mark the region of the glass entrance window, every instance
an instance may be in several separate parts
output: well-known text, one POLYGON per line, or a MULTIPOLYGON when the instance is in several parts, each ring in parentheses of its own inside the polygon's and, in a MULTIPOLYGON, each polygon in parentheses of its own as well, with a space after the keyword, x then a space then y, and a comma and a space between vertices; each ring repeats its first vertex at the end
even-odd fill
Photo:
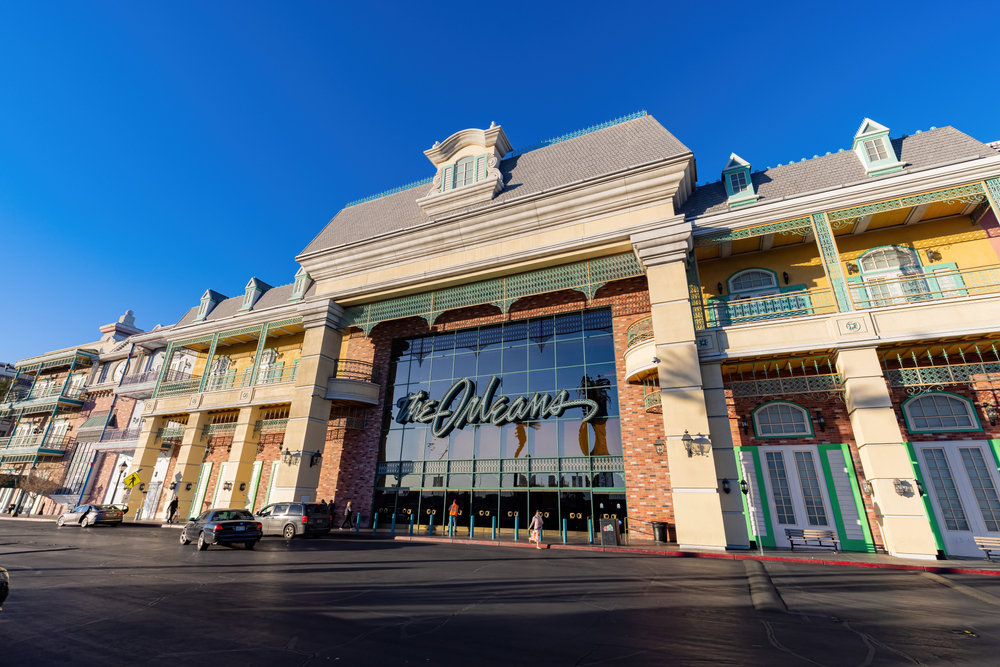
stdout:
POLYGON ((778 522, 784 525, 795 525, 795 520, 790 491, 782 452, 766 452, 767 465, 778 522))
POLYGON ((966 531, 970 530, 967 518, 958 493, 944 450, 940 448, 928 448, 923 450, 924 455, 935 496, 948 530, 953 531, 966 531))
POLYGON ((522 530, 527 529, 528 521, 528 494, 523 491, 504 490, 499 492, 500 506, 500 528, 513 529, 515 526, 515 519, 517 519, 518 527, 522 530))
POLYGON ((795 451, 796 465, 808 519, 810 526, 827 526, 828 522, 818 479, 811 452, 805 451, 795 451))
POLYGON ((984 459, 982 451, 979 447, 968 447, 959 449, 973 491, 987 530, 993 532, 1000 532, 1000 499, 989 470, 984 459))

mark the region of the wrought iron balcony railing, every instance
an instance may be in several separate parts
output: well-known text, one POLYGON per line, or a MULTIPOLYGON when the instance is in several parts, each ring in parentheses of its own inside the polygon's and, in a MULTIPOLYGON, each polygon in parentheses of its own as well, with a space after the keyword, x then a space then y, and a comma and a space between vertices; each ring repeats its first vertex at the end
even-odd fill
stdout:
POLYGON ((172 381, 165 381, 160 384, 156 392, 156 397, 166 397, 180 395, 197 392, 200 388, 201 376, 195 376, 187 374, 183 374, 186 378, 172 381))
POLYGON ((295 381, 297 374, 298 364, 294 364, 289 367, 272 367, 264 369, 258 369, 256 384, 258 386, 283 383, 295 381))
POLYGON ((626 332, 627 338, 626 350, 642 342, 653 338, 652 317, 647 317, 636 321, 630 325, 626 332))
POLYGON ((42 449, 64 451, 72 444, 74 440, 72 436, 64 435, 57 435, 29 434, 27 435, 17 435, 0 439, 0 453, 5 450, 24 449, 42 449))
POLYGON ((102 435, 100 442, 104 443, 111 442, 126 441, 137 440, 141 432, 141 427, 133 427, 135 428, 111 429, 106 429, 102 435))
POLYGON ((991 266, 963 269, 935 269, 931 265, 924 268, 923 272, 889 278, 871 278, 850 283, 851 296, 857 309, 865 309, 942 299, 996 293, 1000 292, 1000 266, 991 266))
POLYGON ((731 300, 711 298, 705 302, 704 307, 707 322, 709 327, 724 326, 837 312, 838 308, 832 291, 828 289, 813 289, 796 291, 773 295, 731 300))
POLYGON ((4 402, 11 402, 32 401, 47 398, 67 398, 77 400, 81 399, 87 392, 85 387, 74 385, 64 387, 62 381, 57 381, 30 389, 21 387, 11 388, 4 402))
POLYGON ((337 359, 333 378, 340 379, 350 379, 363 381, 377 384, 379 381, 379 368, 369 362, 347 359, 337 359))
POLYGON ((150 370, 142 373, 126 376, 122 378, 120 386, 127 386, 147 383, 156 381, 160 371, 158 370, 150 370))
POLYGON ((287 428, 288 418, 276 419, 258 420, 255 424, 254 431, 262 434, 283 432, 287 428))
POLYGON ((655 390, 645 395, 644 400, 646 413, 662 414, 662 398, 660 390, 655 390))

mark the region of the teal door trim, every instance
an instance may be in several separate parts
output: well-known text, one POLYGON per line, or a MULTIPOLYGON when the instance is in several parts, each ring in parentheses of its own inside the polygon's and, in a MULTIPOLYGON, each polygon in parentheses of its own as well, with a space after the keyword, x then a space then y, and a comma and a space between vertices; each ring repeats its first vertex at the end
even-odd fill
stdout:
POLYGON ((925 513, 929 522, 938 550, 947 557, 947 552, 943 538, 932 503, 930 495, 931 489, 924 480, 916 453, 915 447, 912 442, 903 443, 907 450, 915 478, 920 484, 925 491, 922 497, 925 513))
MULTIPOLYGON (((748 535, 753 536, 760 546, 776 548, 775 530, 770 511, 768 497, 761 469, 758 446, 735 446, 734 450, 738 461, 740 453, 744 450, 750 452, 753 458, 754 466, 755 480, 748 480, 756 489, 759 495, 765 524, 769 535, 760 536, 754 533, 750 516, 750 509, 747 495, 740 493, 743 497, 744 515, 746 520, 748 535)), ((740 480, 744 480, 744 474, 741 464, 738 468, 740 480)))
POLYGON ((848 445, 844 444, 818 444, 818 448, 828 494, 831 500, 832 510, 841 546, 844 551, 875 552, 874 545, 867 522, 867 516, 864 511, 863 502, 859 508, 856 502, 860 496, 856 478, 853 474, 853 465, 848 445), (845 521, 841 511, 840 500, 836 490, 833 472, 828 456, 829 452, 837 450, 841 451, 844 457, 845 465, 851 486, 853 498, 844 500, 845 502, 854 501, 865 536, 865 540, 848 539, 845 521))

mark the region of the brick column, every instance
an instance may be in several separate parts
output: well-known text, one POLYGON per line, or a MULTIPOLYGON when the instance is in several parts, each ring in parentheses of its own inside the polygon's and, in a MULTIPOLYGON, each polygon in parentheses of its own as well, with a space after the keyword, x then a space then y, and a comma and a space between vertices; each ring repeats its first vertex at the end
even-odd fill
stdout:
MULTIPOLYGON (((165 427, 165 420, 162 416, 144 419, 131 466, 121 477, 121 481, 136 471, 142 482, 148 485, 150 483, 156 462, 161 449, 157 437, 158 431, 165 427)), ((130 516, 134 520, 142 506, 143 494, 138 491, 138 485, 136 485, 129 496, 127 520, 130 516)))
POLYGON ((678 543, 684 547, 725 549, 728 544, 719 494, 715 460, 711 445, 710 428, 687 283, 686 264, 692 245, 690 226, 681 215, 656 223, 654 229, 632 236, 632 243, 647 272, 664 425, 678 543), (696 444, 689 452, 681 440, 686 430, 696 444))
POLYGON ((234 434, 225 478, 221 480, 223 485, 219 487, 218 497, 213 501, 213 506, 229 508, 245 508, 258 446, 258 437, 254 430, 255 423, 260 417, 261 411, 260 407, 245 407, 240 410, 236 430, 234 434), (233 487, 227 491, 224 487, 225 482, 231 482, 233 487), (241 483, 246 486, 240 490, 241 483))
POLYGON ((302 349, 283 447, 292 455, 292 463, 281 462, 278 467, 276 480, 270 501, 315 501, 323 459, 316 459, 316 465, 311 465, 314 454, 323 455, 332 401, 325 399, 329 377, 334 373, 342 342, 342 332, 335 328, 342 310, 332 302, 325 302, 316 312, 303 315, 303 322, 306 327, 302 349))
POLYGON ((912 492, 916 487, 912 467, 903 440, 875 348, 840 350, 836 353, 836 365, 844 380, 846 391, 846 403, 865 476, 872 486, 874 507, 886 546, 891 555, 899 557, 934 559, 937 553, 937 546, 919 494, 912 492), (895 490, 894 479, 907 480, 911 491, 901 496, 895 490))

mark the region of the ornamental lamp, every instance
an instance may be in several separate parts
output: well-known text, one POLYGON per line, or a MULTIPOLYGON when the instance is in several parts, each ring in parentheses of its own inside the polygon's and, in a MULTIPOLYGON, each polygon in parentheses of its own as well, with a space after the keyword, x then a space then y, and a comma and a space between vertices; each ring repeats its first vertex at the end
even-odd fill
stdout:
POLYGON ((746 416, 742 416, 738 419, 740 419, 740 427, 742 428, 744 435, 749 435, 749 423, 746 416))
POLYGON ((120 473, 123 474, 127 471, 128 467, 127 463, 124 462, 120 464, 119 469, 120 473))
POLYGON ((996 426, 998 418, 998 412, 996 404, 990 403, 984 403, 983 408, 986 416, 991 426, 996 426))
POLYGON ((282 455, 282 462, 290 466, 293 464, 293 456, 287 447, 286 447, 282 455))
POLYGON ((821 413, 817 411, 817 422, 822 432, 825 432, 825 419, 821 413))
POLYGON ((724 493, 728 494, 731 493, 731 487, 730 482, 727 477, 722 480, 722 486, 724 493))
POLYGON ((665 443, 663 439, 658 436, 653 443, 655 450, 657 454, 662 456, 665 450, 665 443))
POLYGON ((223 489, 227 491, 231 491, 233 487, 233 485, 231 481, 226 481, 223 485, 223 489))
POLYGON ((689 457, 693 456, 692 451, 694 440, 686 429, 681 439, 684 447, 687 452, 689 457))
POLYGON ((741 479, 740 484, 741 492, 745 495, 749 495, 749 485, 746 479, 741 479))

